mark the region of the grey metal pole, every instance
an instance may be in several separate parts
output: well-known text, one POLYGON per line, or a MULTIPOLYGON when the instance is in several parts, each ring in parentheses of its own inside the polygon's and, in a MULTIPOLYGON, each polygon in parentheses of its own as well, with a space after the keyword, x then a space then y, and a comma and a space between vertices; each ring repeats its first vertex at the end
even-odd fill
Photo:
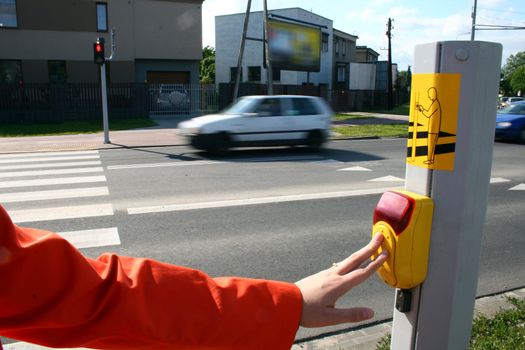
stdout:
POLYGON ((394 309, 391 350, 446 350, 467 349, 470 336, 477 284, 483 229, 486 211, 492 156, 496 107, 494 102, 497 97, 502 49, 500 44, 477 41, 452 41, 417 45, 415 51, 411 93, 411 121, 415 121, 412 127, 414 138, 409 138, 407 146, 406 189, 433 198, 434 209, 427 278, 420 286, 412 289, 411 308, 409 312, 404 313, 394 309), (430 135, 428 110, 435 100, 439 100, 441 125, 433 148, 430 135), (438 165, 440 157, 453 167, 442 171, 438 165), (430 155, 435 152, 436 161, 430 164, 430 155), (445 130, 444 122, 455 127, 445 130), (421 157, 425 162, 418 163, 421 157))
POLYGON ((267 4, 267 0, 264 0, 263 23, 264 21, 264 34, 265 42, 264 40, 266 58, 267 74, 267 83, 268 95, 273 95, 273 85, 272 68, 270 56, 269 38, 268 17, 267 4))
POLYGON ((105 63, 100 65, 101 87, 102 110, 103 114, 103 118, 104 140, 104 144, 110 143, 109 132, 108 114, 107 91, 106 80, 105 63))
POLYGON ((472 16, 471 35, 471 39, 472 41, 475 40, 475 32, 476 20, 477 4, 477 0, 474 0, 474 4, 471 16, 472 16))
POLYGON ((242 62, 244 51, 247 33, 247 31, 251 6, 251 0, 248 0, 246 12, 244 20, 243 31, 241 38, 240 48, 238 57, 237 68, 236 78, 233 97, 234 99, 238 98, 238 94, 241 74, 242 70, 242 62))

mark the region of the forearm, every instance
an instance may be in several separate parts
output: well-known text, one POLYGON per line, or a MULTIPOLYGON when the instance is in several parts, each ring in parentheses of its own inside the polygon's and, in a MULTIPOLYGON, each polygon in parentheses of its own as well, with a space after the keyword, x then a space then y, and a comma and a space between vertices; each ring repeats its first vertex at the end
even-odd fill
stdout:
POLYGON ((302 301, 300 291, 292 284, 268 281, 230 278, 213 279, 198 271, 145 259, 137 259, 112 255, 105 255, 96 260, 87 259, 66 241, 54 234, 30 229, 22 229, 12 225, 0 206, 1 227, 0 275, 4 281, 0 299, 0 335, 54 347, 89 347, 109 349, 189 349, 193 348, 254 349, 288 349, 292 344, 301 316, 302 301))

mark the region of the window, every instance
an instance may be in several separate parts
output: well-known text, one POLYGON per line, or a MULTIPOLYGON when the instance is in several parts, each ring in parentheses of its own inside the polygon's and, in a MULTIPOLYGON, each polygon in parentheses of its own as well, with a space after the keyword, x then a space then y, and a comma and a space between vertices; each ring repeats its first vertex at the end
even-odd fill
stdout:
POLYGON ((257 113, 261 116, 278 116, 282 115, 281 112, 280 99, 274 98, 266 98, 268 99, 263 99, 256 109, 256 113, 257 113))
POLYGON ((67 79, 66 62, 64 61, 49 61, 48 64, 49 82, 55 84, 67 83, 67 79))
POLYGON ((335 39, 335 52, 337 56, 339 53, 339 39, 335 39))
POLYGON ((97 24, 97 31, 102 32, 107 32, 108 30, 107 6, 107 3, 98 3, 96 4, 97 24))
MULTIPOLYGON (((237 67, 230 67, 230 82, 236 82, 237 71, 237 67)), ((242 68, 241 66, 240 81, 241 83, 243 80, 242 72, 242 68)))
POLYGON ((324 33, 322 35, 322 51, 324 52, 328 52, 328 41, 329 35, 324 33))
POLYGON ((337 67, 337 82, 345 82, 346 78, 346 68, 344 64, 338 64, 337 67))
POLYGON ((0 83, 18 83, 22 81, 22 77, 21 62, 16 60, 0 60, 0 83))
POLYGON ((293 101, 293 106, 294 112, 296 111, 298 115, 314 115, 318 114, 318 112, 316 108, 310 99, 306 98, 294 98, 293 101))
POLYGON ((343 39, 342 42, 342 54, 343 56, 346 55, 346 40, 343 39))
POLYGON ((261 67, 259 66, 252 66, 248 67, 248 81, 261 81, 261 67))
POLYGON ((272 80, 273 82, 277 81, 281 81, 281 70, 277 69, 272 69, 272 80))
POLYGON ((0 0, 0 27, 6 27, 15 28, 18 26, 17 23, 16 0, 0 0))

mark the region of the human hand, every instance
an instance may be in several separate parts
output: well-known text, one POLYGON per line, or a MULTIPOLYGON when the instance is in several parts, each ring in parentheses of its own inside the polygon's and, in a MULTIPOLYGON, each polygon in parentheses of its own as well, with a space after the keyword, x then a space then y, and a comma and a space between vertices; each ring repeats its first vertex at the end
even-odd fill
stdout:
POLYGON ((377 251, 383 240, 383 234, 377 234, 367 245, 344 260, 327 269, 303 279, 295 283, 302 293, 303 303, 302 315, 300 324, 304 327, 321 327, 350 322, 357 322, 372 318, 374 314, 372 309, 364 307, 341 309, 335 307, 337 300, 357 285, 361 283, 376 271, 385 261, 388 255, 385 249, 374 261, 369 261, 370 257, 377 251))

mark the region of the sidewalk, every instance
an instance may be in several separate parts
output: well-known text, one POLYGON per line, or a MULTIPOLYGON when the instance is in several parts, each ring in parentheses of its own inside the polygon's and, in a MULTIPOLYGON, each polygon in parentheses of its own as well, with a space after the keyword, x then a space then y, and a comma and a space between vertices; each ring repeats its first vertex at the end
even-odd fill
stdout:
POLYGON ((155 121, 160 125, 154 127, 122 131, 109 131, 109 137, 110 143, 104 144, 104 135, 102 132, 94 134, 80 134, 70 135, 48 136, 14 137, 0 137, 0 153, 41 152, 90 150, 117 148, 130 148, 160 146, 173 146, 186 144, 185 140, 177 133, 176 126, 179 120, 175 119, 160 119, 155 121))

